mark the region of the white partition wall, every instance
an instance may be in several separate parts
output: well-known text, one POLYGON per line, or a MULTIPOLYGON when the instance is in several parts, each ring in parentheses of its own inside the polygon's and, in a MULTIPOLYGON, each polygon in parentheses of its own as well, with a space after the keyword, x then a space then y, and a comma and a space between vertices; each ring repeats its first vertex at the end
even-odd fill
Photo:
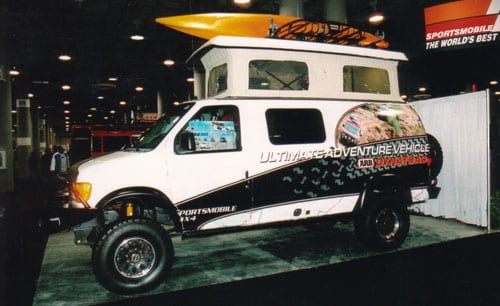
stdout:
POLYGON ((485 227, 489 227, 489 131, 489 93, 485 91, 466 94, 432 99, 412 103, 420 115, 428 133, 434 135, 441 145, 443 152, 443 166, 438 178, 438 186, 442 188, 439 197, 426 203, 414 206, 413 209, 432 216, 456 219, 466 223, 485 227))

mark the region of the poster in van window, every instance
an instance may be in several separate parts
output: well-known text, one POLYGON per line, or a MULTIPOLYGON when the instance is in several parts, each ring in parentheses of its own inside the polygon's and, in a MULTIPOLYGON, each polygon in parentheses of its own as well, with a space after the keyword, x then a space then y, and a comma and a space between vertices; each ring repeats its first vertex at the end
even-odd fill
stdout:
POLYGON ((365 104, 348 111, 341 119, 337 131, 337 143, 341 146, 349 147, 386 140, 403 137, 425 135, 425 131, 422 123, 418 115, 413 108, 407 105, 393 104, 365 104))
POLYGON ((236 149, 236 135, 233 121, 201 121, 198 120, 189 122, 189 130, 194 133, 196 151, 210 151, 231 150, 236 149))

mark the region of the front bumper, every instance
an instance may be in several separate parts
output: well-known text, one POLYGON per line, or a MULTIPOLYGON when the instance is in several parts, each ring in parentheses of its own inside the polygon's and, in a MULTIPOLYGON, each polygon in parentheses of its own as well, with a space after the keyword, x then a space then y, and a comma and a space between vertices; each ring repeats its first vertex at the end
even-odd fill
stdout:
POLYGON ((90 220, 94 219, 97 215, 98 209, 81 209, 69 208, 61 207, 49 206, 46 213, 45 223, 50 232, 55 232, 70 229, 75 226, 90 220))
POLYGON ((46 208, 44 224, 50 232, 56 232, 68 229, 85 222, 94 219, 97 215, 98 211, 97 209, 75 208, 71 207, 69 195, 66 188, 56 191, 56 194, 51 202, 46 208))

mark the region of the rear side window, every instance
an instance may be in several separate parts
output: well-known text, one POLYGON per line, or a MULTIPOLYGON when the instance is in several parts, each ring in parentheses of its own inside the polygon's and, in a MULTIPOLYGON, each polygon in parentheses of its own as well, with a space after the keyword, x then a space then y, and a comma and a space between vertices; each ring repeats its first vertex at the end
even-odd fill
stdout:
POLYGON ((378 68, 359 66, 343 66, 343 86, 344 92, 374 93, 377 94, 390 94, 390 87, 388 71, 384 69, 378 68))
POLYGON ((305 62, 291 61, 261 60, 254 60, 249 62, 249 89, 272 90, 308 90, 309 86, 308 68, 305 62))
POLYGON ((222 64, 212 69, 209 74, 208 87, 208 97, 211 97, 216 95, 226 90, 227 88, 227 64, 222 64))
POLYGON ((266 119, 269 138, 272 144, 280 145, 285 144, 314 143, 321 143, 325 141, 325 131, 323 119, 320 111, 316 109, 270 109, 266 111, 266 119))

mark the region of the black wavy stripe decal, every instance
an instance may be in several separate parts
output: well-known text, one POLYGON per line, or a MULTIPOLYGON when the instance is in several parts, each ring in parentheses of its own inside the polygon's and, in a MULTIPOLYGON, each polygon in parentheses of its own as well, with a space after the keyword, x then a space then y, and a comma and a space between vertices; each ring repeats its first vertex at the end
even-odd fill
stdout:
POLYGON ((408 186, 425 186, 427 182, 428 171, 427 160, 427 152, 415 152, 419 148, 427 144, 427 137, 414 137, 387 141, 356 147, 362 152, 367 154, 352 156, 345 152, 356 152, 338 149, 325 158, 304 160, 276 170, 252 177, 247 181, 232 185, 204 195, 181 205, 181 218, 186 230, 194 230, 199 225, 209 220, 223 215, 285 202, 304 200, 336 195, 360 193, 365 183, 370 177, 389 173, 396 174, 408 186), (342 156, 332 156, 338 154, 342 156))

